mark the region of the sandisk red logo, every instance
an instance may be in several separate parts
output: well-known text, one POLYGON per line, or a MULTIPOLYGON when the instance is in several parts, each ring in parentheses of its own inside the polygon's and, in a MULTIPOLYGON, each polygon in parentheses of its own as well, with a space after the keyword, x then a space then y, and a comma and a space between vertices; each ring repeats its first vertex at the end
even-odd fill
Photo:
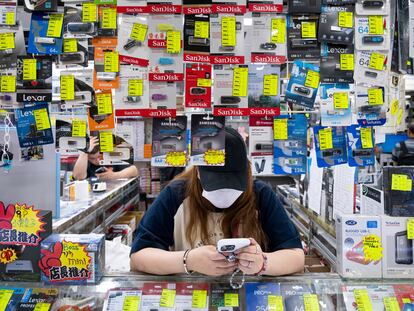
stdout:
POLYGON ((145 59, 141 59, 127 56, 121 55, 119 57, 120 62, 124 62, 127 63, 144 67, 146 67, 149 65, 149 61, 145 59))
POLYGON ((148 5, 148 9, 149 13, 158 14, 176 14, 181 13, 182 9, 183 8, 179 5, 148 5))
POLYGON ((149 117, 173 117, 176 115, 173 115, 173 110, 169 109, 164 109, 166 110, 153 110, 149 112, 149 117))
POLYGON ((153 39, 149 39, 148 42, 148 46, 151 48, 165 48, 167 47, 167 43, 166 40, 153 39))
POLYGON ((115 112, 116 116, 121 117, 141 116, 142 117, 175 117, 176 115, 176 110, 174 109, 117 109, 115 112))
POLYGON ((184 54, 184 61, 192 62, 209 63, 210 61, 210 57, 209 55, 193 54, 184 54))
POLYGON ((152 81, 163 81, 167 82, 182 81, 184 78, 184 74, 179 74, 161 73, 150 73, 149 76, 149 80, 152 81))
POLYGON ((278 13, 283 11, 283 5, 273 4, 254 4, 250 3, 248 7, 250 12, 276 12, 278 13))
POLYGON ((280 115, 280 108, 248 108, 250 109, 249 114, 253 116, 267 116, 267 115, 271 116, 275 116, 280 115))
POLYGON ((117 12, 120 13, 129 13, 133 14, 136 13, 145 13, 147 9, 146 7, 139 6, 141 7, 135 6, 118 6, 117 8, 117 12))
POLYGON ((211 63, 216 64, 244 64, 244 56, 211 56, 211 63))
POLYGON ((251 59, 252 63, 260 63, 277 64, 281 64, 286 63, 286 57, 284 56, 279 56, 262 54, 258 55, 252 54, 251 59))
POLYGON ((198 103, 192 102, 187 102, 186 105, 186 107, 193 108, 209 108, 211 107, 211 103, 207 102, 196 102, 198 103))
POLYGON ((212 11, 211 7, 184 7, 183 11, 185 15, 186 14, 211 14, 212 12, 212 11))
POLYGON ((246 8, 245 6, 231 5, 213 5, 212 8, 212 12, 215 13, 227 13, 242 14, 246 13, 246 8))
POLYGON ((249 108, 215 108, 213 112, 214 115, 217 116, 248 116, 249 114, 249 108))

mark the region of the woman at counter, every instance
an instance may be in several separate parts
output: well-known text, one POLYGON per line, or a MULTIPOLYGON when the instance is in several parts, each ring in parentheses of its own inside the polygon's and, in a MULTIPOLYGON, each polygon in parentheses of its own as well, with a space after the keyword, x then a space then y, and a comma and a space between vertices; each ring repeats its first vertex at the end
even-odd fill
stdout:
POLYGON ((174 179, 161 193, 148 210, 141 222, 135 237, 130 258, 131 270, 160 275, 196 272, 212 276, 229 275, 237 268, 249 275, 262 274, 276 276, 302 272, 304 267, 304 254, 298 231, 290 220, 276 195, 269 186, 262 182, 253 180, 244 141, 237 131, 226 127, 226 162, 224 167, 192 167, 174 179), (244 238, 249 237, 252 244, 236 252, 237 260, 229 263, 226 257, 217 251, 216 246, 217 241, 223 238, 244 238))

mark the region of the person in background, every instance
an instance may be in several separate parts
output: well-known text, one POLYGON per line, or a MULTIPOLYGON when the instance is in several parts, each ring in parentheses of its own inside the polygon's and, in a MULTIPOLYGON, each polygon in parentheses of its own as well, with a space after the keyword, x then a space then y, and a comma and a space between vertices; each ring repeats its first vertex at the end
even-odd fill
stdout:
POLYGON ((400 166, 407 165, 414 165, 414 121, 412 121, 408 124, 407 133, 408 139, 405 141, 397 143, 392 152, 392 160, 396 163, 394 164, 400 166))
POLYGON ((132 178, 138 176, 138 172, 137 168, 133 165, 116 165, 112 167, 102 166, 99 163, 101 159, 101 155, 99 151, 99 145, 97 137, 90 137, 90 141, 88 151, 87 153, 80 151, 80 154, 75 164, 73 171, 73 178, 76 180, 83 180, 92 177, 96 176, 99 180, 104 181, 126 178, 132 178))
POLYGON ((302 272, 304 268, 304 253, 299 234, 274 191, 266 183, 253 179, 250 162, 248 161, 246 147, 243 139, 237 131, 226 127, 225 146, 225 166, 213 166, 191 167, 174 179, 161 193, 149 208, 138 227, 132 247, 130 260, 131 270, 160 275, 174 274, 193 271, 207 275, 216 276, 230 274, 237 268, 249 275, 262 274, 275 276, 302 272), (236 252, 237 260, 230 263, 225 256, 216 250, 217 241, 224 238, 250 238, 250 245, 236 252))

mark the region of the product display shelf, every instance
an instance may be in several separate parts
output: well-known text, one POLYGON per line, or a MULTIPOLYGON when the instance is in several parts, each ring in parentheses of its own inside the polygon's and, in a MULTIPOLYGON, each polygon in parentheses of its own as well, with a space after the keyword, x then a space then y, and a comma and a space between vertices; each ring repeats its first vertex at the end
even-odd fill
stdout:
POLYGON ((103 232, 105 227, 114 220, 139 199, 138 182, 137 178, 126 180, 119 180, 107 182, 107 190, 102 193, 91 193, 91 198, 83 201, 73 201, 69 202, 65 201, 61 201, 61 218, 53 221, 53 231, 57 233, 85 233, 94 232, 96 233, 103 232))
POLYGON ((336 262, 336 245, 335 230, 333 226, 327 224, 316 214, 299 203, 298 195, 293 187, 284 185, 281 185, 276 188, 278 193, 284 200, 286 202, 285 207, 290 215, 292 220, 300 232, 305 236, 307 244, 312 248, 316 249, 333 268, 336 262))

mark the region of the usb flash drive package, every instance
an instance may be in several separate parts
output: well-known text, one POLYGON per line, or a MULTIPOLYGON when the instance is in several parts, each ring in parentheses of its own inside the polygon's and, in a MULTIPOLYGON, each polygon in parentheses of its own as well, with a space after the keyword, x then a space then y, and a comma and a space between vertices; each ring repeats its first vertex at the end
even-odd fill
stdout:
POLYGON ((357 0, 322 0, 322 4, 327 5, 340 5, 355 4, 357 0))
POLYGON ((251 43, 251 57, 252 63, 263 63, 278 64, 285 63, 287 58, 286 39, 286 17, 283 15, 267 13, 252 13, 252 30, 247 31, 246 42, 251 43))
POLYGON ((16 18, 17 1, 12 1, 8 2, 4 2, 0 4, 0 25, 3 26, 13 26, 17 24, 15 16, 16 18), (8 18, 6 18, 10 15, 13 15, 14 17, 14 22, 11 24, 7 24, 8 18))
POLYGON ((340 7, 336 6, 322 6, 322 12, 319 21, 318 38, 320 42, 327 42, 348 45, 352 45, 354 37, 354 28, 353 21, 354 7, 350 5, 346 6, 345 5, 340 7), (346 14, 351 15, 351 17, 347 19, 345 18, 346 14))
POLYGON ((314 60, 319 60, 321 52, 320 48, 320 44, 317 37, 317 29, 319 22, 319 15, 309 15, 299 16, 287 15, 287 44, 288 58, 291 62, 297 59, 314 60))
POLYGON ((249 119, 249 153, 251 157, 253 175, 264 175, 273 173, 273 117, 261 117, 251 116, 249 119))
POLYGON ((371 127, 360 127, 357 125, 347 126, 348 153, 348 162, 349 166, 354 167, 362 167, 366 166, 375 165, 374 136, 374 129, 371 127))
POLYGON ((209 15, 185 15, 184 26, 184 51, 187 53, 199 53, 209 55, 210 51, 210 20, 209 15))
MULTIPOLYGON (((62 69, 67 68, 71 68, 88 67, 88 62, 90 57, 89 53, 88 44, 88 39, 72 39, 76 41, 76 48, 72 50, 66 51, 64 43, 63 49, 63 53, 57 56, 56 66, 62 69)), ((64 41, 65 43, 65 38, 64 41)))
POLYGON ((187 163, 187 116, 178 116, 175 118, 153 118, 152 137, 152 154, 151 165, 158 167, 185 167, 187 163))
POLYGON ((64 31, 64 38, 76 38, 80 39, 91 38, 95 37, 97 34, 98 25, 98 21, 94 22, 83 22, 83 8, 82 3, 65 3, 64 10, 65 16, 63 25, 64 31))
POLYGON ((383 52, 365 51, 357 51, 355 63, 359 65, 355 67, 354 76, 354 80, 357 82, 381 86, 385 86, 387 84, 387 80, 389 64, 389 59, 388 54, 383 52))
POLYGON ((211 97, 212 69, 211 65, 207 64, 203 64, 187 63, 186 66, 185 94, 185 106, 191 108, 211 108, 211 97))
POLYGON ((116 37, 118 32, 117 20, 118 14, 115 13, 117 8, 116 4, 102 4, 98 6, 98 22, 97 37, 116 37), (110 13, 107 12, 114 12, 110 13))
POLYGON ((191 148, 190 161, 191 165, 212 166, 225 166, 225 117, 219 116, 213 116, 209 114, 203 114, 199 115, 193 114, 191 117, 191 148))
POLYGON ((291 13, 320 13, 321 11, 321 0, 288 0, 288 12, 291 13))
POLYGON ((289 103, 303 106, 309 108, 313 108, 316 97, 317 92, 318 92, 320 76, 319 75, 319 67, 315 65, 296 60, 293 65, 288 85, 286 91, 286 101, 289 103))
POLYGON ((357 116, 358 124, 361 126, 380 126, 385 124, 386 120, 386 112, 388 108, 388 89, 381 86, 370 86, 356 85, 355 90, 356 100, 357 116))
MULTIPOLYGON (((119 72, 105 71, 105 53, 117 52, 116 47, 117 45, 116 38, 94 38, 92 41, 94 48, 94 87, 98 89, 106 90, 113 89, 117 89, 119 86, 119 72)), ((119 59, 112 59, 110 63, 111 67, 116 66, 114 62, 118 62, 118 69, 119 67, 119 59)))
POLYGON ((289 174, 305 174, 307 166, 307 125, 308 121, 305 115, 301 114, 289 116, 281 116, 275 117, 274 122, 274 174, 280 174, 284 175, 289 174))
POLYGON ((280 106, 280 66, 276 65, 249 65, 248 88, 248 107, 257 107, 272 108, 280 106))
POLYGON ((354 73, 354 49, 352 45, 348 46, 324 43, 321 46, 321 54, 320 77, 322 83, 353 83, 354 81, 353 77, 354 73))
POLYGON ((322 84, 320 88, 320 103, 321 125, 324 126, 347 126, 352 124, 352 109, 355 105, 354 100, 355 93, 352 84, 322 84))
POLYGON ((385 16, 390 14, 390 1, 388 0, 357 0, 356 4, 355 5, 356 13, 359 15, 381 15, 385 16))
POLYGON ((348 162, 347 152, 346 127, 330 127, 314 126, 314 137, 315 147, 317 159, 317 163, 318 167, 328 167, 343 164, 348 162))
POLYGON ((60 54, 62 51, 62 42, 63 44, 62 35, 62 30, 59 37, 48 37, 47 34, 50 16, 50 13, 32 13, 32 17, 30 27, 29 39, 28 44, 28 53, 45 54, 60 54))
POLYGON ((134 138, 134 129, 132 125, 117 124, 113 138, 113 143, 114 147, 112 152, 103 152, 102 160, 100 160, 100 165, 114 166, 119 165, 126 165, 134 163, 134 150, 133 146, 134 138))
POLYGON ((159 82, 149 81, 149 97, 150 107, 153 109, 176 109, 177 105, 176 86, 176 82, 159 82))
POLYGON ((120 69, 120 87, 115 90, 115 109, 136 109, 149 108, 149 91, 148 71, 146 67, 133 66, 128 64, 121 64, 120 69))
POLYGON ((246 68, 248 65, 214 65, 213 69, 214 79, 214 83, 213 104, 214 108, 248 108, 248 100, 247 91, 248 85, 247 82, 244 86, 246 90, 246 96, 241 96, 234 94, 234 85, 233 80, 236 67, 237 68, 246 68))
POLYGON ((389 16, 368 16, 356 16, 355 21, 355 46, 357 50, 373 51, 390 50, 391 35, 390 26, 391 21, 389 16), (369 25, 375 25, 373 21, 370 22, 371 19, 382 19, 382 27, 380 27, 381 20, 375 29, 369 25))
POLYGON ((62 155, 77 155, 79 150, 85 150, 87 147, 87 120, 86 116, 77 116, 75 119, 71 116, 64 115, 60 115, 56 117, 56 139, 55 146, 58 152, 62 155), (83 122, 85 126, 84 136, 74 136, 76 135, 80 135, 80 132, 73 132, 73 122, 74 120, 83 122))
POLYGON ((89 69, 85 69, 73 69, 65 71, 61 71, 61 76, 70 75, 74 76, 74 100, 61 100, 61 108, 64 109, 80 108, 85 107, 90 107, 96 104, 95 99, 95 91, 93 87, 93 79, 92 75, 94 70, 89 69))

